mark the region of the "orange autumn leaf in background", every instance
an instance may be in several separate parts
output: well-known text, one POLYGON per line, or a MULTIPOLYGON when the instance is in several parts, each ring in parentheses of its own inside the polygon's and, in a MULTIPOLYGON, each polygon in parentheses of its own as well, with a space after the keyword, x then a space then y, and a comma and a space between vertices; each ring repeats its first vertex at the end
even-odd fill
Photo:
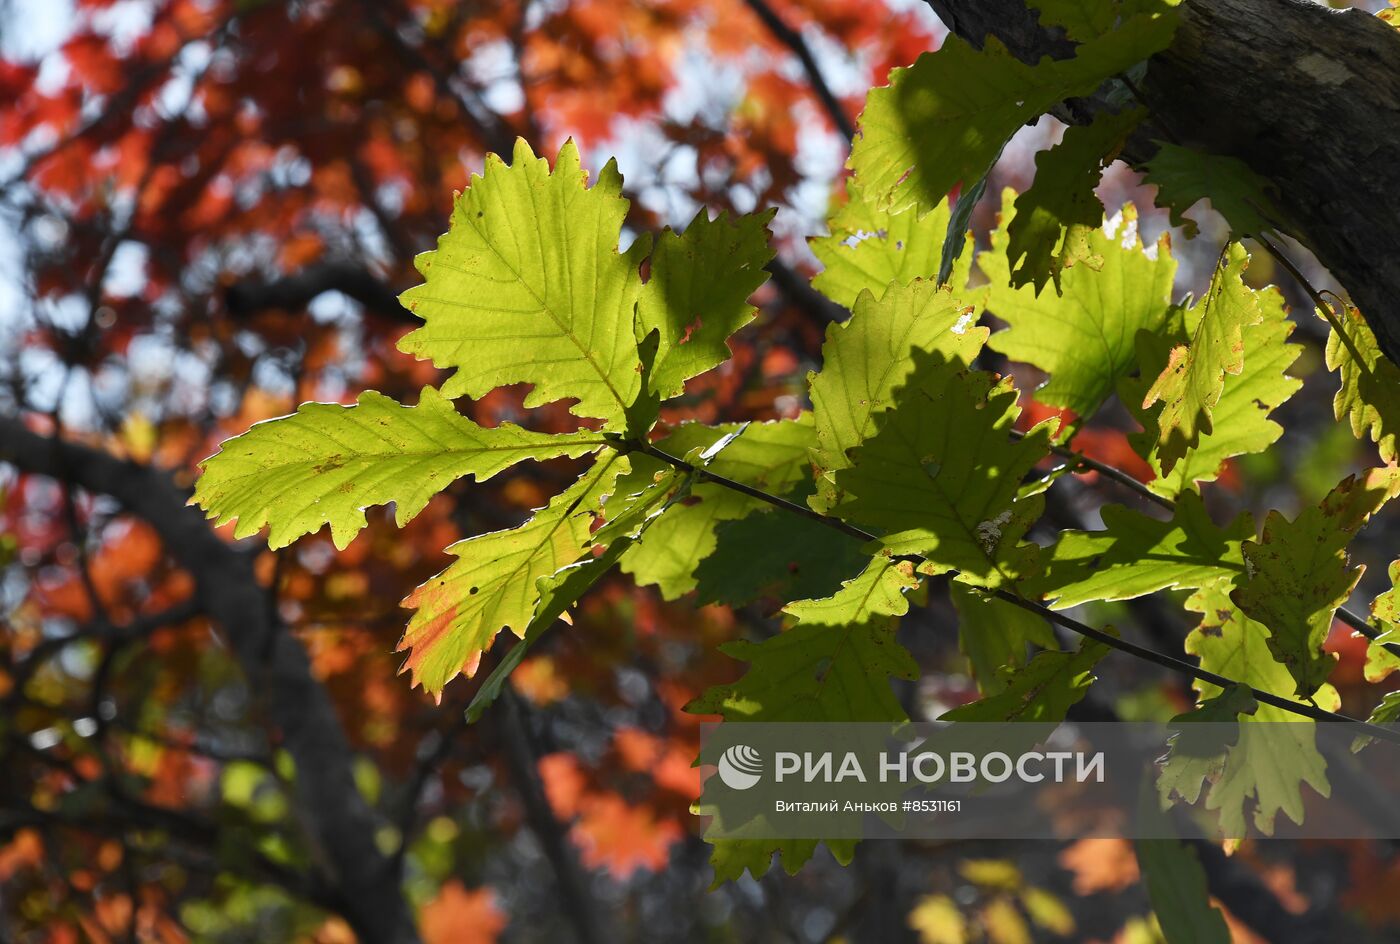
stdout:
POLYGON ((443 885, 436 896, 422 908, 419 917, 421 931, 425 944, 493 944, 508 924, 508 919, 496 903, 494 892, 488 888, 467 889, 460 881, 453 879, 443 885))

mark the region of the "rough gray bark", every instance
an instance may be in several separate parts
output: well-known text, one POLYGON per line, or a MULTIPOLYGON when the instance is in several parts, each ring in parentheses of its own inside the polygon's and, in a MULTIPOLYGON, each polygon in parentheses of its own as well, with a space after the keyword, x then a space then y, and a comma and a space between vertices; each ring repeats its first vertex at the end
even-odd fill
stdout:
POLYGON ((167 552, 196 579, 196 604, 221 627, 223 637, 257 693, 266 697, 265 708, 296 765, 297 812, 313 840, 318 866, 338 910, 365 944, 410 944, 419 940, 393 862, 377 849, 374 839, 379 820, 360 795, 352 775, 350 746, 327 693, 313 675, 303 646, 278 622, 268 595, 254 577, 253 556, 224 542, 209 527, 198 510, 186 506, 186 495, 160 470, 123 461, 105 452, 35 434, 16 418, 0 417, 0 460, 26 472, 62 479, 92 493, 110 496, 157 531, 167 552))
MULTIPOLYGON (((1345 287, 1374 330, 1387 357, 1400 364, 1400 31, 1361 10, 1337 11, 1309 0, 1184 0, 1181 25, 1171 47, 1153 58, 1141 91, 1159 129, 1165 127, 1185 145, 1241 159, 1277 186, 1280 204, 1297 236, 1345 287)), ((1024 0, 927 0, 950 29, 977 45, 992 33, 1024 60, 1069 54, 1070 45, 1042 30, 1024 0)), ((1127 156, 1141 159, 1151 144, 1139 135, 1127 156)), ((1079 110, 1071 107, 1064 114, 1073 120, 1079 110)))

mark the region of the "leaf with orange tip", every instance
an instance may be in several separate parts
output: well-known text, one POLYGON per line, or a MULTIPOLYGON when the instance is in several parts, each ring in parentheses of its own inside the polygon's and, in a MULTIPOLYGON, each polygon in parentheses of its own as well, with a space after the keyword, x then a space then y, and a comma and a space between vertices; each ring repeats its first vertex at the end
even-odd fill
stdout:
POLYGON ((580 559, 589 547, 592 522, 619 475, 626 471, 627 461, 616 454, 604 459, 520 527, 470 538, 448 548, 458 559, 409 595, 402 604, 415 610, 397 649, 410 651, 402 670, 439 699, 444 685, 457 674, 474 675, 482 655, 503 628, 523 637, 541 601, 540 578, 547 578, 580 559))

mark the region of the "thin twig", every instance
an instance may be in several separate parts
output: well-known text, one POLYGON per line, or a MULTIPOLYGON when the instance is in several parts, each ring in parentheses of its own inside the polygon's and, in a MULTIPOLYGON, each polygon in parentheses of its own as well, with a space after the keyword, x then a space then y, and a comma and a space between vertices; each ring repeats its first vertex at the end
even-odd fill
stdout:
POLYGON ((1369 378, 1370 368, 1336 316, 1334 311, 1296 265, 1275 244, 1262 234, 1256 234, 1253 238, 1262 245, 1277 262, 1297 281, 1332 328, 1357 365, 1359 370, 1369 378))
MULTIPOLYGON (((1376 738, 1400 744, 1400 733, 1337 713, 1329 712, 1310 704, 1299 703, 1201 668, 1181 659, 1140 646, 1083 623, 1040 603, 1028 600, 1004 589, 990 591, 996 597, 1042 617, 1080 635, 1162 667, 1220 687, 1240 686, 1249 689, 1257 701, 1315 721, 1352 723, 1376 738)), ((696 466, 648 443, 634 444, 632 448, 721 486, 798 515, 865 542, 879 542, 878 536, 845 522, 696 466)), ((927 560, 919 555, 907 555, 906 559, 927 560)))
MULTIPOLYGON (((1153 491, 1126 471, 1119 469, 1064 446, 1052 444, 1049 451, 1072 462, 1075 467, 1093 471, 1122 485, 1142 497, 1170 511, 1175 510, 1175 503, 1170 499, 1153 491)), ((1015 439, 1022 439, 1026 434, 1018 430, 1011 430, 1011 436, 1015 439)))
MULTIPOLYGON (((1069 448, 1061 446, 1051 446, 1051 451, 1060 456, 1106 476, 1128 488, 1143 497, 1174 513, 1177 507, 1176 501, 1154 492, 1125 471, 1090 458, 1069 448)), ((1363 617, 1343 607, 1338 607, 1335 617, 1374 643, 1382 634, 1363 617)), ((1382 642, 1377 644, 1393 655, 1400 657, 1400 643, 1382 642)), ((1024 433, 1012 430, 1012 437, 1023 438, 1024 433)))

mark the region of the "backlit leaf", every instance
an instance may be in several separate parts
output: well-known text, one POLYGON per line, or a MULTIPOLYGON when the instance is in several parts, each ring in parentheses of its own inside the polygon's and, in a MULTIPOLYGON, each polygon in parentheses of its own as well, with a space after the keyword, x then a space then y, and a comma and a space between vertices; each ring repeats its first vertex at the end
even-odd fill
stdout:
MULTIPOLYGON (((932 280, 939 270, 943 241, 949 225, 949 208, 946 200, 922 216, 912 208, 897 212, 878 209, 854 176, 847 179, 848 201, 828 220, 829 235, 809 240, 812 251, 825 267, 812 281, 812 286, 838 304, 851 309, 862 292, 869 291, 878 301, 893 282, 905 286, 917 279, 932 280)), ((950 279, 955 292, 966 285, 971 253, 963 253, 963 263, 950 279)))
POLYGON ((1138 354, 1141 376, 1120 381, 1120 396, 1144 427, 1144 432, 1128 436, 1135 449, 1151 463, 1158 477, 1147 485, 1156 492, 1173 498, 1202 482, 1215 481, 1228 458, 1263 452, 1283 434, 1283 428, 1268 416, 1302 387, 1302 381, 1286 373, 1302 352, 1302 347, 1286 341, 1296 327, 1284 312, 1280 297, 1270 294, 1263 305, 1265 321, 1243 328, 1244 366, 1240 374, 1227 374, 1219 401, 1212 411, 1212 431, 1203 434, 1176 464, 1169 475, 1163 475, 1156 449, 1160 436, 1156 416, 1140 407, 1146 389, 1167 365, 1173 347, 1186 341, 1185 335, 1139 333, 1138 354))
POLYGON ((912 66, 891 71, 890 85, 870 91, 848 163, 880 206, 896 210, 913 205, 922 213, 937 206, 958 183, 970 186, 986 174, 1007 140, 1022 126, 1064 99, 1091 95, 1102 82, 1167 46, 1177 26, 1174 9, 1133 16, 1118 29, 1080 45, 1071 60, 1044 59, 1031 66, 1014 57, 996 37, 989 35, 980 51, 956 35, 949 35, 937 51, 923 54, 912 66))
POLYGON ((1114 391, 1116 383, 1136 366, 1135 339, 1139 331, 1159 332, 1167 321, 1176 264, 1165 236, 1148 252, 1137 236, 1136 211, 1128 204, 1113 237, 1097 226, 1087 234, 1088 252, 1102 261, 1098 266, 1076 265, 1062 274, 1060 294, 1049 292, 1038 295, 1033 287, 1012 288, 1008 260, 1008 227, 1014 225, 1018 212, 1011 204, 1011 190, 1003 193, 1001 225, 992 235, 992 248, 978 256, 978 266, 988 279, 987 308, 1010 327, 991 336, 989 346, 1014 360, 1028 363, 1050 374, 1050 381, 1034 393, 1037 401, 1066 408, 1087 420, 1114 391))
POLYGON ((503 628, 523 637, 540 604, 541 592, 537 582, 580 560, 590 545, 590 529, 604 499, 628 463, 616 454, 602 460, 519 527, 470 538, 447 548, 458 559, 412 592, 402 604, 415 610, 397 649, 410 651, 403 668, 430 693, 439 694, 446 682, 459 674, 474 675, 481 655, 503 628))
POLYGON ((1276 511, 1267 516, 1261 540, 1242 545, 1248 573, 1232 593, 1232 598, 1249 617, 1268 627, 1270 649, 1292 674, 1298 695, 1305 697, 1320 686, 1332 669, 1335 657, 1321 650, 1338 607, 1347 599, 1365 567, 1348 568, 1345 545, 1374 512, 1400 492, 1400 469, 1389 467, 1344 480, 1316 506, 1307 508, 1291 521, 1276 511))
POLYGON ((846 496, 834 512, 843 519, 882 532, 880 542, 892 555, 920 554, 928 560, 920 569, 930 575, 955 570, 968 582, 997 587, 1026 576, 1036 548, 1019 542, 1040 511, 1040 497, 1017 501, 1023 477, 1046 455, 1054 421, 1041 424, 1020 440, 1009 435, 1020 411, 1017 392, 1008 379, 994 382, 990 374, 966 371, 947 376, 935 361, 931 384, 918 372, 896 396, 896 406, 878 416, 878 433, 852 452, 853 466, 837 473, 837 484, 846 496))
MULTIPOLYGON (((770 506, 715 483, 699 482, 691 487, 688 501, 674 505, 648 527, 646 534, 622 559, 622 570, 631 575, 639 585, 657 585, 665 598, 674 599, 696 588, 696 569, 717 547, 716 528, 721 522, 737 520, 770 506)), ((748 424, 705 466, 712 472, 780 496, 792 490, 806 474, 808 452, 815 440, 810 416, 805 414, 800 419, 748 424)), ((656 444, 672 455, 691 455, 741 428, 735 423, 710 428, 699 424, 684 424, 656 444)), ((662 471, 664 466, 648 456, 633 456, 639 467, 662 471)))
POLYGON ((435 250, 418 256, 417 265, 426 282, 403 293, 400 301, 426 323, 399 341, 400 350, 455 372, 443 386, 445 395, 480 397, 501 385, 532 383, 525 405, 531 407, 566 398, 578 399, 571 411, 621 426, 625 410, 638 396, 641 378, 633 318, 642 287, 639 264, 648 246, 640 238, 626 254, 618 251, 619 232, 628 208, 615 162, 609 162, 590 189, 573 141, 564 144, 553 171, 519 138, 510 167, 494 154, 487 155, 485 169, 456 200, 449 229, 435 250))
POLYGON ((996 693, 944 713, 939 721, 1000 722, 1058 722, 1064 720, 1069 708, 1081 700, 1094 680, 1093 668, 1109 652, 1109 646, 1085 638, 1077 651, 1040 651, 1025 667, 1003 672, 1000 686, 996 693))
POLYGON ((1159 151, 1143 165, 1144 183, 1158 186, 1156 205, 1170 209, 1172 225, 1184 227, 1189 238, 1197 234, 1197 223, 1184 216, 1184 212, 1202 199, 1209 199, 1213 208, 1227 220, 1234 240, 1249 235, 1259 235, 1278 228, 1283 216, 1276 206, 1272 195, 1273 185, 1238 158, 1201 152, 1166 142, 1159 142, 1159 151))
MULTIPOLYGON (((1218 812, 1220 832, 1227 837, 1246 836, 1250 822, 1265 835, 1271 835, 1278 812, 1301 824, 1304 810, 1301 786, 1306 783, 1325 796, 1330 789, 1326 775, 1326 763, 1316 747, 1315 725, 1277 707, 1260 704, 1252 715, 1242 716, 1238 744, 1230 749, 1217 780, 1210 787, 1206 808, 1218 812), (1251 721, 1288 723, 1254 725, 1251 721)), ((1273 656, 1268 628, 1244 615, 1229 597, 1229 584, 1221 582, 1197 591, 1186 603, 1187 610, 1202 614, 1201 624, 1186 637, 1185 652, 1199 657, 1201 667, 1245 685, 1286 697, 1293 681, 1287 668, 1273 656)), ((1340 703, 1336 692, 1329 684, 1310 694, 1316 705, 1334 711, 1340 703)), ((1199 680, 1194 685, 1205 699, 1221 694, 1219 687, 1199 680)))
POLYGON ((1400 559, 1391 563, 1388 573, 1391 589, 1382 593, 1373 601, 1371 609, 1371 623, 1381 629, 1380 635, 1368 646, 1364 674, 1368 682, 1381 682, 1400 667, 1400 658, 1384 647, 1385 643, 1395 644, 1400 642, 1400 559))
POLYGON ((1162 520, 1116 505, 1105 505, 1101 512, 1105 528, 1094 532, 1064 531, 1057 543, 1045 552, 1045 573, 1027 587, 1052 599, 1052 608, 1063 609, 1089 602, 1130 599, 1165 589, 1204 587, 1243 573, 1244 565, 1240 545, 1254 535, 1254 524, 1247 514, 1240 516, 1223 529, 1214 524, 1196 493, 1183 494, 1170 520, 1162 520))
POLYGON ((1103 207, 1095 193, 1104 164, 1110 162, 1145 114, 1141 108, 1118 113, 1100 112, 1089 125, 1069 126, 1059 144, 1036 154, 1034 184, 1016 198, 1014 217, 1007 224, 1007 254, 1012 268, 1011 285, 1016 288, 1030 284, 1038 294, 1052 277, 1060 291, 1062 270, 1078 264, 1097 270, 1105 264, 1103 257, 1090 242, 1103 220, 1103 207))
POLYGON ((1340 320, 1350 344, 1360 356, 1359 360, 1334 330, 1330 333, 1326 350, 1327 368, 1338 372, 1341 386, 1333 400, 1336 419, 1348 418, 1354 434, 1359 440, 1367 436, 1376 444, 1383 462, 1392 463, 1400 456, 1400 368, 1382 355, 1374 334, 1357 309, 1348 305, 1340 320))
POLYGON ((663 400, 681 394, 685 381, 717 366, 730 357, 727 338, 752 320, 756 312, 748 298, 768 278, 764 267, 773 257, 766 228, 776 210, 744 216, 732 221, 722 214, 712 221, 703 209, 680 235, 667 230, 658 239, 651 257, 649 277, 638 302, 636 335, 639 340, 653 329, 660 331, 660 343, 651 374, 652 388, 663 400))
POLYGON ((1028 649, 1032 645, 1047 649, 1059 648, 1053 631, 1045 619, 1018 606, 994 597, 985 597, 963 583, 955 581, 950 584, 950 595, 958 614, 959 647, 968 660, 980 692, 984 695, 995 694, 1005 686, 1004 669, 1016 669, 1024 666, 1030 657, 1028 649))
POLYGON ((1137 857, 1152 906, 1168 944, 1230 944, 1231 935, 1222 912, 1211 905, 1206 876, 1194 849, 1177 839, 1137 839, 1135 845, 1137 857))
POLYGON ((1213 431, 1212 413, 1222 395, 1226 374, 1237 375, 1244 371, 1244 329, 1265 320, 1265 304, 1277 304, 1277 294, 1253 290, 1242 281, 1242 274, 1249 261, 1249 254, 1238 243, 1230 245, 1221 259, 1199 311, 1188 313, 1189 344, 1174 347, 1164 368, 1143 399, 1144 410, 1158 402, 1163 403, 1158 418, 1158 456, 1164 473, 1169 473, 1188 450, 1197 446, 1201 437, 1213 431))
POLYGON ((704 603, 719 602, 737 606, 761 599, 786 600, 825 596, 835 592, 842 580, 859 573, 870 557, 861 551, 861 542, 817 522, 779 510, 759 510, 739 520, 720 522, 715 531, 716 549, 694 569, 698 601, 704 603))
POLYGON ((875 416, 892 405, 895 391, 903 386, 915 369, 917 354, 921 371, 943 370, 950 373, 965 368, 977 356, 989 332, 976 326, 976 311, 929 281, 917 281, 907 286, 894 286, 878 301, 869 294, 857 299, 851 320, 829 326, 822 352, 822 371, 808 375, 817 440, 811 456, 816 473, 817 492, 808 504, 825 513, 841 499, 835 473, 850 466, 849 451, 875 432, 875 416))
POLYGON ((597 433, 548 434, 533 432, 508 423, 490 429, 461 416, 435 388, 424 387, 417 407, 406 407, 372 390, 361 394, 354 406, 307 402, 292 415, 256 424, 246 433, 224 443, 219 453, 206 461, 193 500, 221 524, 237 517, 236 537, 245 537, 270 524, 269 547, 276 549, 329 523, 335 545, 343 549, 366 524, 364 508, 394 502, 396 522, 402 527, 418 514, 432 496, 466 474, 480 482, 523 460, 585 455, 605 445, 597 433))
POLYGON ((840 590, 828 598, 792 602, 783 609, 801 624, 829 626, 841 626, 862 623, 879 616, 901 616, 909 609, 906 593, 920 584, 912 563, 895 561, 883 554, 872 559, 864 570, 851 580, 844 581, 840 590))

